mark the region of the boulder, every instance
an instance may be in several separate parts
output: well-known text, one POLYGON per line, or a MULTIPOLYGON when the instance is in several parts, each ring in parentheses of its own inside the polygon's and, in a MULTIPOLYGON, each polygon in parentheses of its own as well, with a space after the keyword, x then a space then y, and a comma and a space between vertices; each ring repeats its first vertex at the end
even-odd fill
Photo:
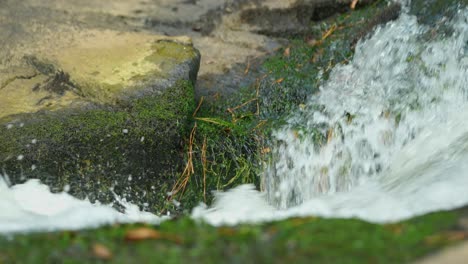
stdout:
POLYGON ((188 133, 190 119, 195 107, 193 86, 195 82, 200 62, 200 55, 187 37, 169 37, 146 33, 64 25, 54 22, 41 21, 37 27, 41 29, 36 32, 30 21, 18 24, 18 29, 12 29, 7 16, 3 17, 0 11, 0 28, 11 29, 12 42, 5 41, 5 49, 0 52, 0 158, 1 174, 7 176, 12 185, 34 177, 49 185, 53 191, 68 191, 77 197, 104 202, 114 202, 114 192, 122 197, 145 205, 152 211, 162 210, 167 194, 171 189, 183 163, 183 142, 188 133))

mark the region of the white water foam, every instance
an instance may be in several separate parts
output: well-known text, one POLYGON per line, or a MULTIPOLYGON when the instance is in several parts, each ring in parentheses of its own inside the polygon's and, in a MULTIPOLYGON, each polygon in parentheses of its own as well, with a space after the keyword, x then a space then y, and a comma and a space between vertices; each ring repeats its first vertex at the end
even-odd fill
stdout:
POLYGON ((397 20, 377 30, 371 38, 358 45, 352 63, 335 67, 328 82, 320 88, 320 93, 312 98, 305 108, 289 119, 288 124, 274 133, 276 143, 271 163, 265 173, 266 193, 255 192, 252 186, 242 186, 228 192, 219 194, 214 206, 210 208, 199 207, 194 210, 193 216, 217 225, 280 219, 293 216, 356 217, 374 222, 393 222, 436 210, 450 209, 468 204, 468 10, 464 9, 448 26, 444 34, 435 34, 435 30, 418 24, 415 17, 404 14, 397 20), (318 144, 319 137, 325 138, 318 144))
POLYGON ((136 205, 120 201, 121 205, 125 208, 125 213, 121 213, 117 211, 109 205, 105 205, 93 204, 88 201, 75 198, 67 193, 51 193, 48 186, 42 184, 37 180, 30 180, 25 183, 9 187, 0 175, 0 233, 10 233, 21 232, 63 230, 73 230, 96 227, 104 224, 125 223, 143 222, 156 224, 165 219, 149 213, 140 211, 136 205))

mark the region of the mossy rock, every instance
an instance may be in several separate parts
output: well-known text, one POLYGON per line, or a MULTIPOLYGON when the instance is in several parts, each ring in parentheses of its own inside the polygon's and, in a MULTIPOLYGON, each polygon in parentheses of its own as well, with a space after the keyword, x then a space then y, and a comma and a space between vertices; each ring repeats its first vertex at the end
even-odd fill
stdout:
POLYGON ((183 162, 182 152, 183 138, 187 133, 188 116, 194 109, 193 86, 189 81, 180 81, 160 94, 134 99, 112 106, 96 106, 92 109, 84 110, 69 109, 56 112, 30 114, 17 117, 14 122, 9 122, 0 127, 0 162, 4 173, 8 174, 11 183, 18 183, 30 178, 38 178, 54 191, 70 190, 73 195, 82 198, 88 197, 92 201, 110 202, 114 200, 112 190, 127 199, 141 204, 148 203, 153 211, 162 209, 166 194, 171 190, 175 176, 183 162))
POLYGON ((51 187, 52 191, 68 190, 72 194, 80 198, 87 198, 105 203, 114 201, 114 192, 122 197, 142 205, 148 205, 146 209, 156 212, 164 210, 167 197, 184 162, 184 140, 190 131, 188 127, 195 107, 194 96, 194 86, 201 56, 188 39, 163 37, 137 33, 119 33, 111 31, 103 31, 95 34, 86 34, 67 48, 52 48, 24 57, 25 64, 10 71, 10 78, 3 78, 3 87, 0 91, 0 103, 11 103, 12 110, 5 104, 0 109, 0 158, 1 174, 7 175, 13 185, 31 178, 37 178, 51 187))

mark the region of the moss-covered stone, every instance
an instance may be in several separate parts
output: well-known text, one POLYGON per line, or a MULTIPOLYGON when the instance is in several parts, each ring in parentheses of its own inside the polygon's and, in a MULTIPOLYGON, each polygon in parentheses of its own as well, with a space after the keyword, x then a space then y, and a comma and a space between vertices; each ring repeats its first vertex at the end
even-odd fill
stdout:
MULTIPOLYGON (((167 194, 171 189, 183 162, 183 146, 194 105, 194 87, 200 62, 200 55, 188 37, 169 37, 146 33, 93 28, 83 28, 57 24, 54 20, 48 22, 42 21, 38 28, 55 28, 44 32, 35 32, 27 22, 23 25, 38 42, 33 45, 23 42, 29 35, 24 33, 13 46, 24 46, 20 49, 11 49, 12 57, 7 60, 0 59, 0 158, 1 174, 7 174, 12 183, 18 183, 30 178, 38 178, 56 191, 68 190, 77 197, 106 202, 114 202, 113 192, 147 207, 154 212, 163 210, 167 194)), ((24 12, 27 7, 20 7, 24 12)), ((35 16, 42 16, 39 11, 35 16)))
POLYGON ((193 83, 182 80, 158 94, 124 101, 114 106, 95 105, 92 109, 71 109, 48 113, 40 113, 17 116, 0 127, 0 166, 14 184, 29 178, 38 178, 51 187, 54 192, 69 188, 71 193, 81 198, 89 197, 93 202, 96 198, 102 202, 114 201, 112 191, 140 204, 148 203, 151 211, 162 211, 167 194, 171 189, 182 162, 183 139, 187 133, 189 118, 194 108, 193 83))

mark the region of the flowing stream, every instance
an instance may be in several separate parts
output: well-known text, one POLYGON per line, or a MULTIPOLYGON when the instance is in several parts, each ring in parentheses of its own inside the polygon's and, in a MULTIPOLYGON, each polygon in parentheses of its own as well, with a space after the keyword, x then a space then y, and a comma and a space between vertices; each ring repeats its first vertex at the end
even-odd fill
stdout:
MULTIPOLYGON (((419 24, 415 17, 404 13, 397 20, 377 29, 372 36, 358 44, 353 60, 347 64, 335 67, 329 79, 305 106, 292 115, 287 124, 274 133, 272 158, 264 173, 265 192, 259 192, 247 184, 224 193, 218 193, 215 203, 209 208, 201 205, 193 210, 192 216, 216 225, 281 219, 293 216, 356 217, 374 222, 392 222, 428 212, 449 209, 468 204, 468 9, 459 9, 454 17, 435 28, 419 24), (327 135, 318 141, 318 135, 327 135)), ((157 222, 164 219, 138 210, 137 206, 117 199, 127 210, 120 214, 109 205, 100 205, 76 199, 66 193, 52 194, 45 185, 33 180, 10 187, 0 179, 0 232, 65 229, 75 229, 115 222, 157 222)))

